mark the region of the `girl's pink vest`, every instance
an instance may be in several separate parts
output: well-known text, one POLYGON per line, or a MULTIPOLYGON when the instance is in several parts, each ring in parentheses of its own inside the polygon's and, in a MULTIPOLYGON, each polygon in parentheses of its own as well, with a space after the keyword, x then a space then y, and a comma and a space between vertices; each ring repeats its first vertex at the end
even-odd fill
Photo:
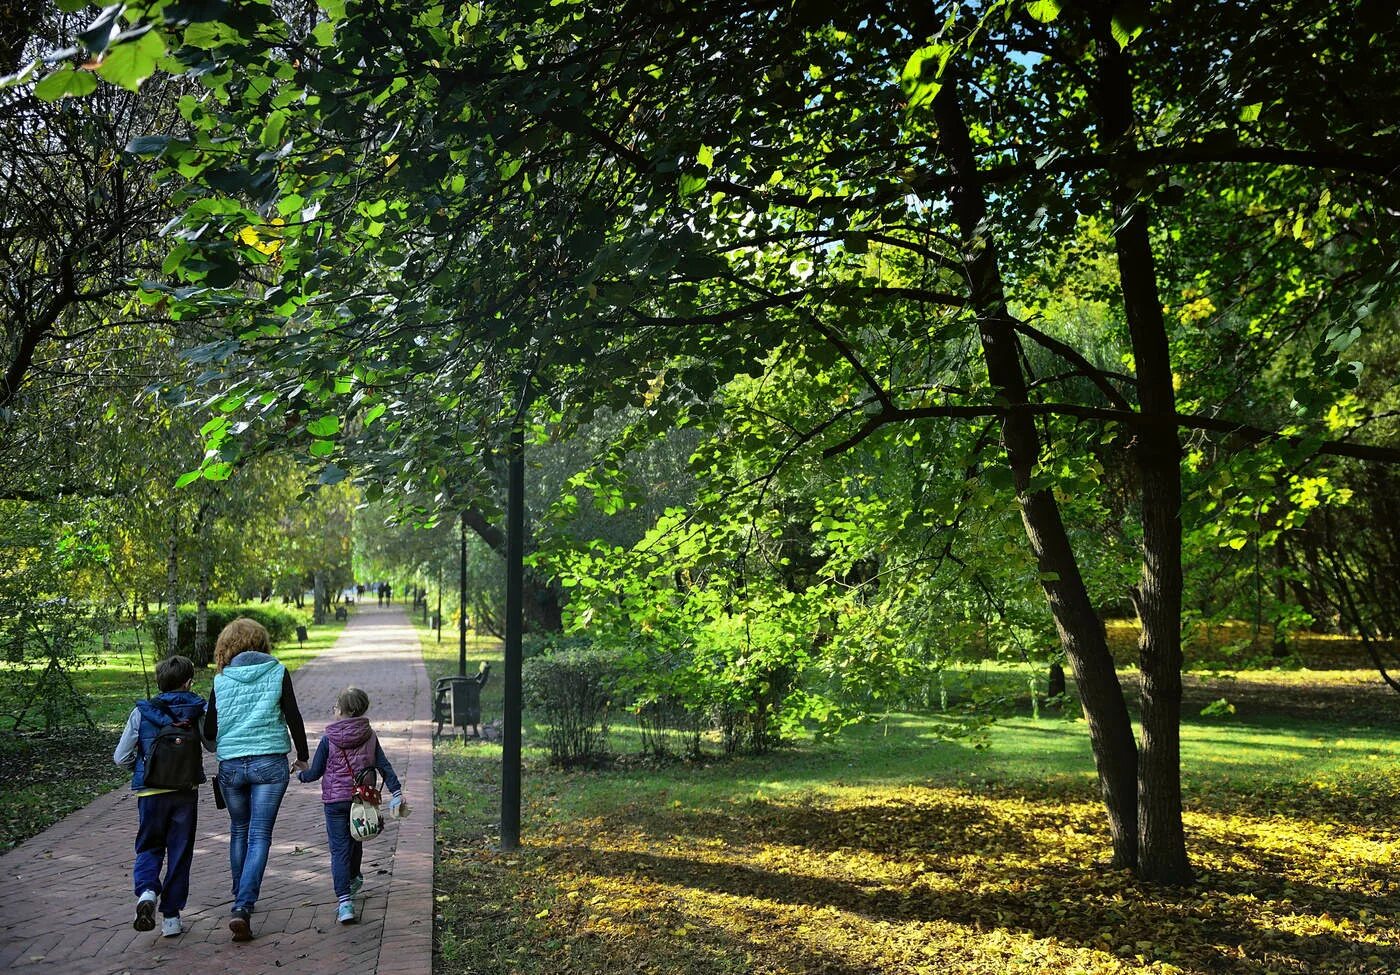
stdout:
POLYGON ((328 742, 328 754, 326 767, 322 780, 322 799, 323 803, 351 801, 355 774, 373 766, 377 747, 377 739, 367 718, 362 716, 343 719, 332 723, 325 728, 324 735, 328 742))

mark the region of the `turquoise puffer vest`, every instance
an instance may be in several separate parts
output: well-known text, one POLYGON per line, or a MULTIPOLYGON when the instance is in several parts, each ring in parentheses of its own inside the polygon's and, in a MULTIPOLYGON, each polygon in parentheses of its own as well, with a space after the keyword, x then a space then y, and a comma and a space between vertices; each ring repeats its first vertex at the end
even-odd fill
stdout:
POLYGON ((277 754, 285 755, 291 748, 290 736, 280 709, 281 690, 285 667, 271 657, 251 664, 228 666, 214 678, 214 697, 217 716, 217 756, 221 760, 257 755, 277 754))

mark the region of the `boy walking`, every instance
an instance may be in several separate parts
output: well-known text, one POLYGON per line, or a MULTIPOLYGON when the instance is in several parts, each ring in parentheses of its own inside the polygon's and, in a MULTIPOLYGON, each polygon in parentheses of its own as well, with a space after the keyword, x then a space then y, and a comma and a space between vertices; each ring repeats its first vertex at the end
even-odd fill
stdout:
MULTIPOLYGON (((189 877, 197 827, 198 783, 205 780, 201 769, 194 784, 187 788, 155 788, 145 786, 146 764, 160 731, 176 722, 188 722, 196 737, 205 707, 204 699, 190 690, 195 672, 191 660, 178 654, 159 661, 154 671, 160 694, 138 702, 131 712, 113 755, 115 764, 132 770, 131 789, 136 792, 138 816, 133 883, 137 901, 133 926, 138 931, 152 931, 158 899, 162 916, 161 935, 172 938, 183 932, 179 913, 185 907, 189 890, 189 877), (163 883, 160 874, 163 860, 168 860, 163 883)), ((208 742, 200 742, 207 751, 208 742)))

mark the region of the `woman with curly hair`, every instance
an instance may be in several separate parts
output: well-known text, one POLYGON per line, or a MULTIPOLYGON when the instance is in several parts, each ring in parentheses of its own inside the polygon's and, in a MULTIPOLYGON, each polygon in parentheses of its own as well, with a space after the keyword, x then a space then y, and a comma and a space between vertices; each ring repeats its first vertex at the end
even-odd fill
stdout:
POLYGON ((274 824, 292 772, 306 769, 309 752, 304 725, 287 669, 272 656, 270 639, 265 627, 250 619, 240 618, 229 623, 218 636, 215 647, 216 673, 206 712, 204 730, 206 739, 215 741, 219 765, 217 781, 230 813, 230 861, 233 901, 229 927, 236 943, 252 939, 250 924, 268 858, 274 824), (294 744, 297 758, 289 767, 287 753, 294 744))

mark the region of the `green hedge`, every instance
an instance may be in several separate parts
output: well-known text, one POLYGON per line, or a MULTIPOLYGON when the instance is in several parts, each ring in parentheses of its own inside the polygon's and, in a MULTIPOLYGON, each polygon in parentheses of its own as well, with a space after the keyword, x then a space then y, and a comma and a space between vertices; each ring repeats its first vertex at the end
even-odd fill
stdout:
POLYGON ((596 649, 583 637, 547 639, 523 665, 523 681, 527 703, 543 712, 547 724, 546 739, 552 764, 569 767, 594 763, 608 756, 608 735, 617 671, 617 658, 615 654, 596 649))
MULTIPOLYGON (((213 643, 224 626, 235 619, 248 618, 260 623, 267 629, 274 647, 283 642, 295 638, 296 627, 307 622, 303 615, 271 604, 257 604, 237 605, 211 604, 207 607, 208 619, 209 649, 212 658, 213 643)), ((182 604, 178 609, 178 653, 193 657, 196 622, 196 607, 182 604)), ((148 615, 145 622, 155 646, 163 648, 166 644, 168 620, 165 611, 148 615)))

